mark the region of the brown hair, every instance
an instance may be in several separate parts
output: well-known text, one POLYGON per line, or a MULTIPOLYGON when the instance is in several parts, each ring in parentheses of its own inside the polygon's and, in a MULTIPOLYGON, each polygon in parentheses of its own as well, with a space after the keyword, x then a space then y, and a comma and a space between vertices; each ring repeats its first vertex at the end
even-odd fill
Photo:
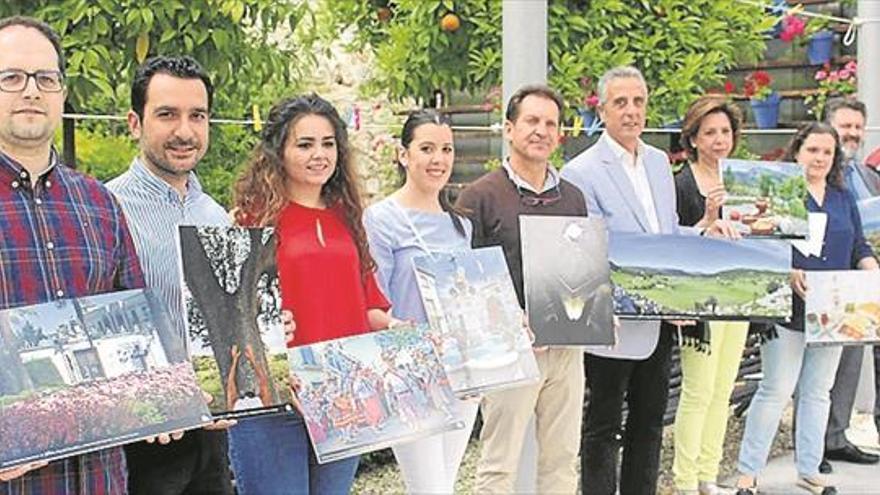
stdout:
POLYGON ((315 94, 310 94, 282 100, 274 105, 270 111, 261 137, 248 164, 236 182, 234 188, 234 214, 236 222, 243 225, 267 226, 274 225, 280 213, 288 203, 287 192, 287 175, 284 169, 284 150, 292 128, 298 120, 307 115, 316 115, 326 118, 333 126, 337 149, 336 169, 328 181, 322 186, 321 197, 329 207, 339 206, 344 216, 345 223, 355 242, 360 259, 363 274, 375 269, 375 263, 369 252, 366 234, 362 222, 363 205, 359 179, 356 173, 345 124, 332 104, 315 94))
POLYGON ((709 115, 716 113, 724 113, 728 118, 733 134, 733 144, 732 149, 736 149, 739 140, 743 120, 741 111, 733 104, 722 97, 707 95, 699 98, 691 104, 686 113, 681 131, 680 143, 691 161, 697 161, 698 153, 692 142, 698 133, 703 120, 709 115))
POLYGON ((556 91, 545 85, 537 84, 532 85, 527 85, 519 88, 510 98, 507 105, 505 117, 507 121, 515 122, 519 114, 521 104, 526 97, 533 95, 545 98, 554 102, 558 109, 558 121, 561 122, 563 118, 563 113, 565 104, 561 96, 556 91))
POLYGON ((835 143, 835 151, 831 168, 826 179, 827 182, 840 189, 845 189, 845 184, 843 174, 843 162, 838 133, 831 125, 823 122, 810 122, 799 129, 788 145, 784 159, 793 162, 797 162, 797 155, 806 140, 810 135, 817 134, 827 134, 833 136, 835 143))

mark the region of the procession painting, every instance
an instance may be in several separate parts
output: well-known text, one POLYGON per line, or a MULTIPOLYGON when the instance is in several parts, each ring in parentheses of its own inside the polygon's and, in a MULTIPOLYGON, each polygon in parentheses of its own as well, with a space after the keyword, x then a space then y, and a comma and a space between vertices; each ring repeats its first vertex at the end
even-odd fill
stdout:
POLYGON ((594 218, 555 216, 520 216, 525 296, 530 328, 535 332, 535 345, 595 345, 610 346, 615 343, 613 324, 614 308, 607 255, 607 236, 605 224, 601 219, 594 218))
POLYGON ((211 418, 179 335, 158 298, 146 290, 130 290, 9 309, 0 313, 0 468, 36 461, 48 461, 141 440, 161 433, 196 428, 208 423, 211 418))
POLYGON ((609 237, 609 256, 614 294, 615 313, 627 318, 762 320, 789 320, 791 315, 791 292, 789 281, 791 262, 791 247, 786 241, 763 239, 744 239, 733 241, 693 235, 656 235, 614 232, 609 237))
POLYGON ((805 328, 807 344, 812 346, 829 345, 859 345, 880 343, 880 272, 874 271, 806 271, 807 290, 805 300, 805 328))
POLYGON ((298 388, 297 399, 319 463, 324 463, 384 448, 399 443, 447 431, 464 428, 465 424, 457 414, 456 404, 458 400, 453 393, 443 367, 424 326, 404 326, 389 330, 375 332, 293 348, 289 350, 291 371, 298 388))
POLYGON ((802 167, 794 163, 730 159, 723 159, 720 164, 722 178, 726 193, 726 198, 722 210, 724 219, 732 221, 743 234, 755 237, 804 238, 808 236, 808 215, 805 204, 806 192, 806 183, 802 167))
POLYGON ((213 226, 181 226, 180 231, 182 278, 189 348, 200 385, 212 398, 210 408, 215 417, 228 418, 290 410, 292 398, 288 386, 287 342, 282 315, 276 263, 276 244, 272 228, 217 227, 213 226))
POLYGON ((429 334, 440 357, 453 390, 460 397, 517 386, 537 380, 539 373, 527 331, 523 324, 523 313, 518 303, 501 247, 494 247, 417 257, 413 261, 420 293, 430 326, 429 334))

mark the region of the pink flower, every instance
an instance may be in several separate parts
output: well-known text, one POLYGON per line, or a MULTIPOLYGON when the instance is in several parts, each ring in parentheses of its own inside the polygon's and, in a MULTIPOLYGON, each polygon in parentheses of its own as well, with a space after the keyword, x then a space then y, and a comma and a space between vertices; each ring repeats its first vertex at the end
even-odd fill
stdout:
POLYGON ((855 61, 850 61, 843 67, 847 70, 854 73, 857 71, 857 62, 855 61))
POLYGON ((827 72, 823 70, 820 70, 816 72, 815 76, 815 80, 820 81, 821 81, 827 78, 828 76, 827 72))
POLYGON ((834 82, 838 80, 839 74, 837 71, 832 71, 828 76, 828 81, 830 82, 834 82))
POLYGON ((599 102, 599 99, 597 95, 593 94, 586 98, 585 101, 586 105, 590 107, 594 107, 598 106, 599 102))
POLYGON ((852 75, 850 71, 845 68, 838 71, 838 75, 840 80, 847 80, 852 75))

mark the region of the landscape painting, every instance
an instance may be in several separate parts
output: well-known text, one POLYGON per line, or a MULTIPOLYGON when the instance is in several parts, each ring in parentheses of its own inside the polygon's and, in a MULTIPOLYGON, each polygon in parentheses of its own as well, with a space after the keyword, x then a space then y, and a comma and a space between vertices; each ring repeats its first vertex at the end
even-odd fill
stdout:
POLYGON ((615 342, 613 323, 614 309, 607 252, 607 235, 604 221, 598 218, 553 216, 520 216, 524 285, 527 312, 530 326, 534 333, 536 345, 597 345, 612 346, 615 342))
POLYGON ((443 367, 424 326, 414 327, 410 326, 375 332, 293 348, 289 351, 291 372, 298 384, 297 395, 318 462, 323 463, 388 447, 395 444, 464 427, 464 421, 456 415, 456 401, 443 367))
POLYGON ((724 218, 733 222, 744 235, 789 238, 806 238, 809 233, 808 216, 805 204, 806 192, 806 183, 801 166, 794 163, 730 159, 723 159, 720 164, 723 181, 727 195, 722 210, 724 218))
POLYGON ((536 381, 540 377, 528 334, 523 321, 523 311, 519 306, 501 246, 485 248, 417 257, 413 261, 420 293, 431 327, 429 331, 454 392, 461 397, 520 385, 536 381))
POLYGON ((0 311, 0 464, 0 468, 36 461, 48 461, 137 441, 162 433, 197 428, 209 423, 211 418, 180 336, 171 323, 160 300, 146 290, 130 290, 74 299, 68 299, 0 311))
POLYGON ((622 317, 669 319, 788 320, 791 316, 791 292, 789 281, 791 262, 791 247, 787 241, 763 239, 745 239, 734 241, 694 235, 656 235, 612 232, 609 239, 609 256, 614 294, 615 312, 622 317))
POLYGON ((215 417, 228 418, 290 410, 291 404, 288 382, 287 343, 282 315, 276 263, 276 243, 272 229, 206 226, 182 226, 179 231, 182 257, 182 281, 185 307, 187 312, 187 333, 192 361, 202 388, 213 397, 210 406, 215 417))
POLYGON ((867 241, 875 254, 880 254, 880 197, 876 197, 863 200, 858 202, 858 206, 860 214, 863 231, 867 241))
POLYGON ((876 271, 806 271, 807 291, 805 301, 805 328, 807 344, 812 346, 831 345, 860 345, 880 343, 880 272, 876 271))

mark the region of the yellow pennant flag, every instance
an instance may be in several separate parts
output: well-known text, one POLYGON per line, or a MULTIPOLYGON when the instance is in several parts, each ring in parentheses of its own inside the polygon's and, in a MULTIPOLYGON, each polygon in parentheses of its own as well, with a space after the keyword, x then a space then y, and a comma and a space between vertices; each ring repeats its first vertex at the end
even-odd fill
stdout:
POLYGON ((257 132, 261 132, 263 127, 259 107, 256 103, 252 107, 252 117, 254 130, 257 132))
POLYGON ((580 115, 576 115, 573 120, 573 124, 572 125, 573 129, 572 134, 573 137, 578 137, 583 129, 583 119, 580 115))

